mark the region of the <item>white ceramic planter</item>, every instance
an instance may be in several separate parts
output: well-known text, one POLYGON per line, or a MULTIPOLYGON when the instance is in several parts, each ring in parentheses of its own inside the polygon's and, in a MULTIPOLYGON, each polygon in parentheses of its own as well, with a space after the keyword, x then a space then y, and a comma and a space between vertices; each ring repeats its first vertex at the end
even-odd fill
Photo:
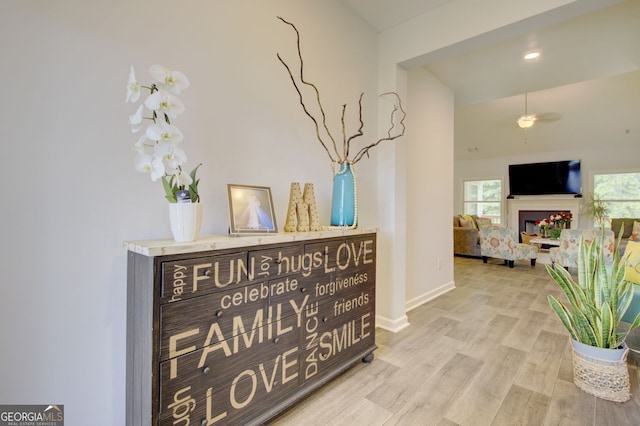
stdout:
POLYGON ((175 241, 178 242, 190 242, 195 240, 199 237, 202 215, 202 203, 169 203, 169 213, 171 230, 175 241))

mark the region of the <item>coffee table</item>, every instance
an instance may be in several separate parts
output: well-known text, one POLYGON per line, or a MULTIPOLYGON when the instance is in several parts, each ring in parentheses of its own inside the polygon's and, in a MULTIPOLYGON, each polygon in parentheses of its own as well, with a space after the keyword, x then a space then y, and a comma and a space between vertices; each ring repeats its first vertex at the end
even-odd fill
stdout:
POLYGON ((559 248, 560 243, 559 239, 545 238, 537 237, 539 238, 533 238, 529 240, 529 244, 538 244, 552 246, 558 246, 559 248))

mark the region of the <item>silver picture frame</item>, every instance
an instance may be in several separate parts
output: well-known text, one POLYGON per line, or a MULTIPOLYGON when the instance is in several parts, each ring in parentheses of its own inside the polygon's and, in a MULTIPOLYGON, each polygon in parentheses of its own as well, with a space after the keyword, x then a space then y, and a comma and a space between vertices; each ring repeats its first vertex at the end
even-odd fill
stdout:
POLYGON ((274 207, 272 199, 271 191, 270 187, 233 184, 228 184, 228 194, 230 225, 230 234, 253 234, 276 233, 278 232, 274 207))

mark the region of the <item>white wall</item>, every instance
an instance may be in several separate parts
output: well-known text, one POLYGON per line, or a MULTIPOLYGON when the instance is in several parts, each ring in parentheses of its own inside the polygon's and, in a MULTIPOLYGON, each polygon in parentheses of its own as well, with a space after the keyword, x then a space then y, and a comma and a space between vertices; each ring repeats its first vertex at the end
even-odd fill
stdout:
POLYGON ((407 286, 406 295, 408 308, 416 306, 453 287, 453 269, 452 260, 453 244, 450 227, 434 225, 444 223, 452 217, 453 195, 453 171, 451 167, 453 160, 453 115, 454 101, 453 92, 429 73, 421 69, 408 72, 409 106, 412 113, 408 122, 409 128, 407 160, 407 254, 407 286))
MULTIPOLYGON (((265 185, 272 188, 279 226, 283 226, 291 181, 314 182, 322 221, 328 222, 331 185, 330 162, 316 140, 312 124, 304 114, 287 75, 275 56, 280 51, 293 65, 297 61, 294 32, 275 18, 278 14, 294 22, 301 31, 307 78, 319 85, 333 129, 338 130, 341 104, 357 105, 358 93, 364 92, 365 143, 376 139, 377 99, 377 35, 336 1, 253 0, 184 2, 115 0, 110 2, 11 0, 3 2, 0 18, 0 46, 3 80, 0 113, 1 159, 0 180, 5 188, 0 228, 2 237, 0 317, 1 364, 0 399, 2 403, 64 403, 68 425, 124 425, 125 399, 126 254, 122 247, 123 240, 169 238, 168 211, 161 185, 134 171, 132 146, 137 136, 131 134, 126 120, 135 108, 124 102, 129 65, 135 65, 140 82, 149 82, 147 69, 155 62, 185 72, 192 82, 182 98, 188 110, 175 122, 184 132, 189 168, 202 161, 200 189, 205 213, 203 233, 225 233, 228 225, 226 183, 265 185)), ((361 226, 377 226, 376 199, 376 152, 372 150, 372 158, 358 163, 361 226)))

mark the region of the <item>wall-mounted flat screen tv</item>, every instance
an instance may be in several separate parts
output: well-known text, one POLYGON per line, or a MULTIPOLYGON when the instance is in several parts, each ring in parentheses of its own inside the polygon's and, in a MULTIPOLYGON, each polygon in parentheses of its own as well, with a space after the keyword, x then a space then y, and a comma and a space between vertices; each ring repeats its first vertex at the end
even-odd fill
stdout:
POLYGON ((581 181, 580 160, 572 160, 568 161, 561 161, 538 163, 509 165, 509 180, 510 196, 558 194, 580 194, 581 190, 581 181))

